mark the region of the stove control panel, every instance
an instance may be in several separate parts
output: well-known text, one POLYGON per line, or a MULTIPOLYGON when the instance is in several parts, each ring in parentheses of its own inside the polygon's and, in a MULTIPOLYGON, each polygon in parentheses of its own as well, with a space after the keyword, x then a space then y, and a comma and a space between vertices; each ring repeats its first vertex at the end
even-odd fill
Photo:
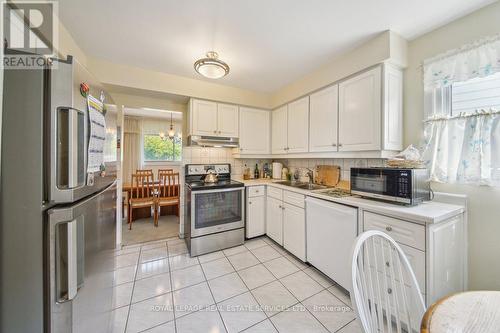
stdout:
POLYGON ((199 175, 204 175, 206 174, 208 170, 213 170, 218 174, 230 174, 231 170, 231 165, 229 164, 213 164, 209 165, 195 164, 190 164, 186 165, 186 176, 199 175))

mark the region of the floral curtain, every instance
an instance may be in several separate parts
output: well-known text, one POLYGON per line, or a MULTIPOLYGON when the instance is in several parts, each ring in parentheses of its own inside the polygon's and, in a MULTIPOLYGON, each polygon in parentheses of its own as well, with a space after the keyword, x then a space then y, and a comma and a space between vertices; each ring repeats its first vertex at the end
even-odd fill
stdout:
POLYGON ((122 145, 123 149, 123 183, 130 183, 132 174, 138 169, 141 169, 143 164, 142 159, 141 137, 142 133, 142 121, 140 118, 128 117, 124 117, 124 141, 122 145))
POLYGON ((466 81, 475 78, 488 76, 500 71, 500 34, 495 36, 482 39, 471 44, 465 45, 458 49, 449 51, 445 53, 424 61, 424 88, 431 89, 448 86, 455 82, 466 81))
POLYGON ((483 39, 474 43, 438 56, 424 62, 424 68, 425 120, 423 154, 430 170, 431 180, 441 182, 496 186, 500 186, 500 112, 494 109, 484 110, 478 110, 473 114, 451 116, 451 87, 453 83, 480 77, 485 77, 500 72, 500 36, 483 39))

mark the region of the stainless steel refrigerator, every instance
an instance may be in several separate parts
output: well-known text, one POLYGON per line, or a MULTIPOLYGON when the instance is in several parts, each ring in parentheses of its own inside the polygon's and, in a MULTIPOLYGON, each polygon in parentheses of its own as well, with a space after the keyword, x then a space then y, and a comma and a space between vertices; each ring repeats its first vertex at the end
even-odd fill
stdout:
POLYGON ((116 236, 116 172, 117 168, 116 131, 116 109, 108 106, 105 116, 106 129, 103 166, 100 171, 87 173, 87 162, 90 131, 86 98, 80 93, 80 83, 86 83, 94 97, 105 96, 105 103, 112 104, 111 98, 93 76, 71 56, 64 60, 54 60, 52 65, 44 69, 8 70, 4 71, 3 99, 0 211, 0 298, 0 331, 12 333, 107 332, 112 306, 114 255, 116 236))

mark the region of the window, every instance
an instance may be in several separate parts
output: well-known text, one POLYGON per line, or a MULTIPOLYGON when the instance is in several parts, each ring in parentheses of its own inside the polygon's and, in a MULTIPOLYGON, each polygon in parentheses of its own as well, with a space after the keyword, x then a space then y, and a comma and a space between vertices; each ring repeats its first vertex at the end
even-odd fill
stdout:
POLYGON ((431 180, 450 183, 500 186, 500 34, 478 40, 424 61, 424 105, 426 117, 424 124, 423 158, 426 162, 430 172, 431 180))
POLYGON ((159 134, 145 134, 143 137, 143 157, 144 161, 181 161, 182 144, 182 140, 177 135, 173 139, 167 138, 162 139, 159 134))
POLYGON ((500 73, 482 78, 476 78, 462 82, 457 82, 451 85, 452 94, 451 95, 451 116, 457 116, 461 114, 469 114, 474 112, 479 109, 484 109, 488 110, 491 108, 500 109, 500 73))

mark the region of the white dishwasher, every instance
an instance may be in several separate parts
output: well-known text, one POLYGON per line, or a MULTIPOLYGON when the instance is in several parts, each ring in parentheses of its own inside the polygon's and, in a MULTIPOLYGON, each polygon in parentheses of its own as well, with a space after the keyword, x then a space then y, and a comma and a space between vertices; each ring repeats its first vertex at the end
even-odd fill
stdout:
POLYGON ((351 268, 350 259, 352 247, 357 235, 357 223, 358 217, 357 208, 334 203, 329 201, 308 197, 306 198, 306 209, 307 261, 350 292, 352 286, 351 277, 351 268))

